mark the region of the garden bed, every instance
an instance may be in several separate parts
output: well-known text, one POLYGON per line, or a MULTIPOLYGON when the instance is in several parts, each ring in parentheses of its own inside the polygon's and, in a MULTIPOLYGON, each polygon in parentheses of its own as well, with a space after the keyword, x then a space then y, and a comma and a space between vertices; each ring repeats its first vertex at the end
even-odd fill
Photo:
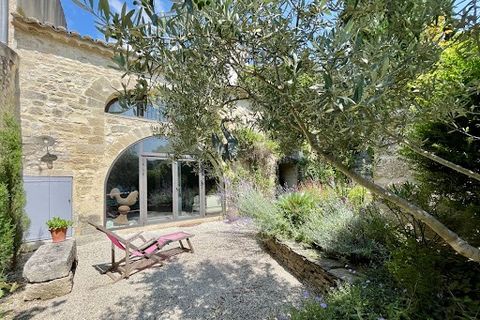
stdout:
POLYGON ((281 240, 274 237, 259 236, 269 254, 288 270, 288 271, 313 290, 323 294, 332 287, 343 281, 351 283, 355 281, 360 275, 355 269, 341 261, 322 257, 320 253, 313 249, 306 248, 296 242, 281 240))

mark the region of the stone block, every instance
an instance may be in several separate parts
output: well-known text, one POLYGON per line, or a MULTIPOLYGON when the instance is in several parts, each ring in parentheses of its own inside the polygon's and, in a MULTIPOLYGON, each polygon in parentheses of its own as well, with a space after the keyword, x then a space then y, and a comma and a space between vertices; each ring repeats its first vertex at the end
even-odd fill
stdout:
POLYGON ((67 277, 71 271, 74 261, 77 259, 76 246, 75 240, 71 239, 58 243, 49 243, 42 246, 33 254, 24 266, 23 275, 29 283, 37 283, 50 281, 67 277))
POLYGON ((73 272, 70 271, 66 277, 61 278, 45 282, 37 283, 28 283, 25 288, 24 295, 24 300, 27 301, 38 299, 45 300, 54 298, 62 296, 70 293, 73 287, 73 272))

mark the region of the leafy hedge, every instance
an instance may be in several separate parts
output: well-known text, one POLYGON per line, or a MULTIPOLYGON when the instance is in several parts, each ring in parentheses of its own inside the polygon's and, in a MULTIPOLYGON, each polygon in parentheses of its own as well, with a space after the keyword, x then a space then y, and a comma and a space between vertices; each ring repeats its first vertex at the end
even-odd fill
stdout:
POLYGON ((0 184, 0 281, 2 275, 9 266, 12 260, 14 253, 14 236, 15 230, 14 226, 10 217, 5 214, 8 209, 8 192, 4 184, 0 184))
POLYGON ((0 128, 0 277, 13 264, 16 262, 16 256, 19 250, 21 244, 24 231, 28 225, 28 220, 24 213, 25 198, 23 189, 22 174, 22 145, 19 125, 13 116, 7 114, 3 116, 3 122, 0 128))

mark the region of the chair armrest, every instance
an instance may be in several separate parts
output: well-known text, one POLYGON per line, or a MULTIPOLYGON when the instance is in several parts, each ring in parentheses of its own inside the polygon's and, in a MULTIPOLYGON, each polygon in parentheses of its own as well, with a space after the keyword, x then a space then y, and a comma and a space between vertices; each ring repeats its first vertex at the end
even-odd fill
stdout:
POLYGON ((138 247, 138 250, 142 251, 157 243, 157 239, 153 238, 150 240, 145 242, 145 243, 138 247))
POLYGON ((146 241, 144 237, 141 234, 144 232, 142 231, 141 231, 126 239, 126 241, 130 242, 138 238, 142 239, 145 242, 146 241))

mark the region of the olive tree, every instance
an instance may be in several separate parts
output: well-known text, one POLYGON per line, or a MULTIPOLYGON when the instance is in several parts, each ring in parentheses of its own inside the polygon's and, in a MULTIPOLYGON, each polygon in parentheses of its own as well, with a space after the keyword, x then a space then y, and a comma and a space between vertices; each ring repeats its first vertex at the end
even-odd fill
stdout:
MULTIPOLYGON (((165 114, 169 121, 163 128, 179 146, 197 146, 202 154, 212 154, 211 137, 219 128, 222 121, 238 119, 238 101, 249 100, 251 117, 258 126, 284 145, 296 146, 307 142, 319 157, 380 197, 395 204, 427 225, 457 252, 474 261, 480 262, 480 249, 470 245, 431 214, 349 169, 343 162, 347 155, 379 144, 385 137, 404 144, 422 155, 478 180, 480 175, 423 150, 419 142, 405 140, 405 128, 413 121, 435 119, 453 114, 460 106, 439 104, 432 110, 416 110, 418 96, 428 96, 428 92, 416 92, 413 83, 422 74, 435 68, 442 47, 438 42, 452 32, 450 26, 454 21, 451 0, 394 1, 376 0, 204 0, 188 0, 173 3, 172 14, 162 14, 151 0, 136 1, 132 11, 125 4, 121 12, 111 12, 107 0, 100 0, 96 7, 93 0, 76 1, 98 17, 98 28, 116 44, 115 63, 127 74, 137 76, 137 94, 144 96, 160 96, 165 102, 165 114), (443 23, 440 34, 427 31, 430 27, 443 23)), ((465 22, 460 35, 467 31, 465 22)))

